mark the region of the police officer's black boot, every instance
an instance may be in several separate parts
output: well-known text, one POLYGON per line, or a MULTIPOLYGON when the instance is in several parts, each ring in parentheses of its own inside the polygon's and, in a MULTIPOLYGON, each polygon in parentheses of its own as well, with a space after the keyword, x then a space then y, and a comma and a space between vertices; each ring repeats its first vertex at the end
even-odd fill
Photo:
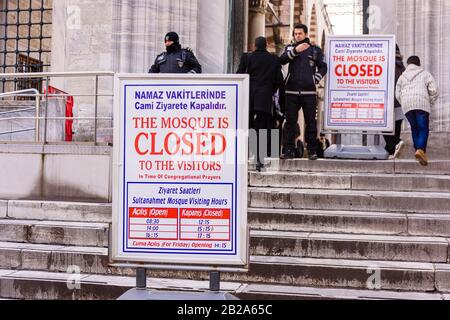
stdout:
POLYGON ((286 149, 285 151, 280 157, 281 160, 287 160, 294 159, 296 155, 295 152, 295 150, 290 149, 286 149))
POLYGON ((318 156, 316 152, 309 152, 309 156, 308 159, 313 161, 318 160, 318 156))
POLYGON ((264 164, 262 163, 258 160, 256 164, 256 170, 257 172, 261 172, 264 167, 264 164))

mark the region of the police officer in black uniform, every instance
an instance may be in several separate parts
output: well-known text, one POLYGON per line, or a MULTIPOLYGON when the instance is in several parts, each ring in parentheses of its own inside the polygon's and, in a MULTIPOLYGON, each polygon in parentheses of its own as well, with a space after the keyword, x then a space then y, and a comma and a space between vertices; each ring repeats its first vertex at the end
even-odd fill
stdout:
POLYGON ((298 121, 298 113, 300 108, 302 108, 305 120, 305 138, 310 160, 317 160, 317 150, 316 141, 318 132, 316 120, 317 112, 317 97, 316 86, 326 74, 328 69, 322 50, 318 47, 311 44, 308 35, 308 29, 306 25, 300 24, 295 26, 293 35, 294 37, 294 42, 286 48, 280 59, 282 65, 289 64, 289 73, 286 79, 286 104, 285 109, 286 123, 283 132, 283 143, 285 152, 281 155, 281 159, 291 159, 295 158, 296 138, 295 134, 298 121))
POLYGON ((202 73, 202 68, 195 56, 191 50, 182 48, 179 42, 179 37, 177 33, 173 32, 169 32, 165 37, 165 41, 166 51, 157 56, 155 62, 151 68, 150 67, 149 73, 202 73))

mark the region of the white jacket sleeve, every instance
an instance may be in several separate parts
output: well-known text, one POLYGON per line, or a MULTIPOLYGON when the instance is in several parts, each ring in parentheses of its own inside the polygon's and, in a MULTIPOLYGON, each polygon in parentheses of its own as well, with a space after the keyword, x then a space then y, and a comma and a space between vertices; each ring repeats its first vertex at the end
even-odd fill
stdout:
POLYGON ((439 96, 438 90, 435 79, 433 77, 431 74, 428 74, 427 81, 427 83, 426 83, 431 105, 433 106, 437 100, 439 96))
POLYGON ((398 103, 402 104, 402 91, 404 83, 404 77, 402 76, 401 75, 398 81, 396 86, 395 93, 396 99, 400 102, 398 103))

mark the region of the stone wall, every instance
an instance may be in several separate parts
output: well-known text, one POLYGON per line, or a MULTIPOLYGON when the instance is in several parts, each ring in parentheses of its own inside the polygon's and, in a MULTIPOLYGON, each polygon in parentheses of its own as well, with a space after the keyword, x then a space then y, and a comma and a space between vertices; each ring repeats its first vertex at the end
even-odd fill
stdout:
MULTIPOLYGON (((448 158, 450 154, 448 147, 448 140, 450 128, 450 57, 448 53, 450 49, 450 11, 450 1, 444 0, 430 0, 426 1, 414 0, 398 0, 392 1, 370 0, 368 28, 371 34, 396 34, 398 44, 404 57, 405 64, 408 57, 412 55, 419 56, 425 69, 431 72, 437 81, 440 92, 440 96, 436 105, 432 111, 430 127, 431 131, 429 143, 429 152, 432 158, 448 158)), ((404 121, 404 132, 402 137, 411 148, 412 144, 409 125, 404 121)))
POLYGON ((407 0, 399 0, 388 2, 380 0, 371 0, 372 7, 369 25, 371 34, 396 34, 398 43, 405 58, 405 64, 407 58, 412 55, 418 55, 421 59, 424 67, 434 75, 440 90, 440 97, 432 113, 431 131, 440 132, 450 132, 450 54, 450 33, 450 1, 440 0, 429 1, 407 0))
MULTIPOLYGON (((20 54, 23 59, 30 58, 36 60, 36 63, 28 60, 27 64, 40 63, 47 65, 51 63, 51 53, 47 52, 40 54, 37 52, 41 49, 45 51, 51 50, 51 41, 52 31, 52 14, 51 10, 45 11, 35 10, 30 13, 28 10, 31 6, 32 9, 47 8, 52 8, 52 4, 53 0, 4 0, 0 2, 0 8, 10 10, 6 15, 3 11, 0 15, 0 35, 9 39, 5 42, 2 38, 0 41, 0 47, 2 51, 7 51, 6 55, 0 53, 0 65, 6 64, 11 66, 0 70, 6 73, 15 73, 19 71, 20 67, 14 66, 18 60, 20 54), (6 30, 3 24, 7 21, 8 25, 6 30), (42 35, 45 39, 40 40, 41 30, 42 28, 42 35), (40 25, 41 21, 46 24, 40 25), (27 24, 33 23, 31 27, 27 24), (16 11, 19 8, 20 12, 16 11), (17 54, 16 50, 20 51, 17 54)), ((5 92, 14 91, 14 83, 6 83, 5 88, 5 92)), ((42 67, 43 71, 48 71, 47 67, 42 67)))
MULTIPOLYGON (((103 71, 113 71, 112 61, 113 57, 113 30, 112 25, 113 9, 111 0, 59 0, 54 2, 53 13, 54 26, 53 31, 52 61, 51 68, 53 72, 103 71)), ((51 80, 52 85, 71 94, 95 94, 95 79, 91 77, 83 77, 81 78, 55 78, 51 80)), ((74 97, 75 102, 74 111, 74 117, 94 117, 94 111, 95 97, 74 97)), ((93 136, 94 121, 74 121, 75 140, 83 141, 92 140, 93 136)), ((102 117, 112 117, 112 99, 99 97, 99 110, 98 115, 102 117)), ((112 93, 112 78, 101 78, 99 84, 99 90, 103 95, 112 93)), ((107 131, 103 141, 111 141, 111 129, 112 125, 111 121, 100 121, 99 126, 107 131)))
POLYGON ((113 38, 114 42, 113 49, 113 67, 116 72, 126 72, 139 73, 148 71, 155 58, 160 52, 164 50, 164 35, 169 31, 175 31, 179 34, 181 45, 191 47, 196 53, 197 49, 197 14, 199 7, 198 0, 172 1, 121 0, 113 0, 113 38))
POLYGON ((204 73, 222 73, 226 71, 226 58, 228 27, 228 0, 222 0, 209 1, 205 0, 167 1, 129 0, 113 0, 113 67, 115 72, 131 72, 136 73, 147 72, 153 63, 157 55, 164 50, 164 37, 167 32, 174 31, 179 34, 182 46, 191 48, 197 56, 204 69, 204 73))
MULTIPOLYGON (((229 0, 163 0, 59 0, 54 2, 54 18, 52 71, 110 71, 126 73, 146 73, 159 53, 164 50, 163 36, 170 30, 179 33, 182 45, 193 49, 203 67, 204 73, 223 73, 227 71, 228 49, 229 0)), ((61 89, 70 93, 86 94, 94 92, 94 78, 81 79, 52 79, 52 83, 61 89)), ((91 118, 94 114, 94 97, 75 97, 75 116, 91 118)), ((93 121, 82 121, 75 124, 76 140, 91 140, 93 132, 93 121)), ((112 101, 108 98, 99 98, 99 116, 112 117, 112 101)), ((99 121, 101 141, 111 141, 112 134, 110 121, 99 121)), ((100 93, 112 93, 112 79, 100 79, 100 93)))
POLYGON ((50 199, 66 201, 90 200, 96 202, 111 202, 112 198, 111 185, 112 163, 111 159, 112 147, 74 145, 45 145, 32 143, 28 144, 24 143, 16 144, 0 144, 0 184, 0 198, 5 199, 17 200, 44 199, 50 199))

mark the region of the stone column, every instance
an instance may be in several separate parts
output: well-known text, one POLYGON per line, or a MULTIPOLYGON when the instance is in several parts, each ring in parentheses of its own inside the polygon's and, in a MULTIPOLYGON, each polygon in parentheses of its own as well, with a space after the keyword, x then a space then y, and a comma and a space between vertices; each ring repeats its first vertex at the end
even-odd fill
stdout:
POLYGON ((201 64, 204 73, 226 73, 228 59, 227 50, 234 44, 229 41, 230 25, 229 13, 232 9, 232 5, 229 0, 199 0, 198 7, 198 19, 197 23, 198 27, 196 56, 201 64))
POLYGON ((247 51, 248 33, 248 15, 249 9, 248 4, 248 0, 229 0, 230 4, 230 16, 228 30, 228 42, 229 44, 227 52, 227 59, 228 61, 227 72, 232 73, 236 72, 243 52, 247 51))
POLYGON ((257 37, 261 36, 265 36, 265 11, 268 4, 268 0, 250 0, 249 5, 249 26, 248 49, 249 51, 253 50, 254 42, 257 37))
POLYGON ((153 63, 157 55, 164 50, 164 37, 167 32, 174 31, 178 33, 180 37, 180 42, 183 47, 189 47, 196 53, 198 46, 197 40, 198 26, 198 18, 199 0, 186 0, 182 1, 174 0, 166 0, 162 1, 158 0, 113 0, 113 69, 117 72, 125 72, 138 73, 147 72, 153 63))
MULTIPOLYGON (((422 66, 433 75, 437 83, 440 94, 439 98, 432 109, 430 119, 430 128, 431 132, 428 147, 431 158, 442 157, 446 159, 450 159, 450 152, 448 148, 448 143, 450 135, 450 115, 448 111, 450 103, 450 60, 448 54, 450 50, 450 19, 448 19, 450 10, 450 1, 441 0, 441 1, 416 1, 396 0, 396 18, 398 22, 396 28, 397 42, 401 48, 405 64, 408 57, 412 55, 416 55, 420 57, 422 62, 422 66)), ((405 129, 403 137, 410 145, 412 144, 410 135, 405 133, 409 130, 409 126, 405 125, 405 129)))

